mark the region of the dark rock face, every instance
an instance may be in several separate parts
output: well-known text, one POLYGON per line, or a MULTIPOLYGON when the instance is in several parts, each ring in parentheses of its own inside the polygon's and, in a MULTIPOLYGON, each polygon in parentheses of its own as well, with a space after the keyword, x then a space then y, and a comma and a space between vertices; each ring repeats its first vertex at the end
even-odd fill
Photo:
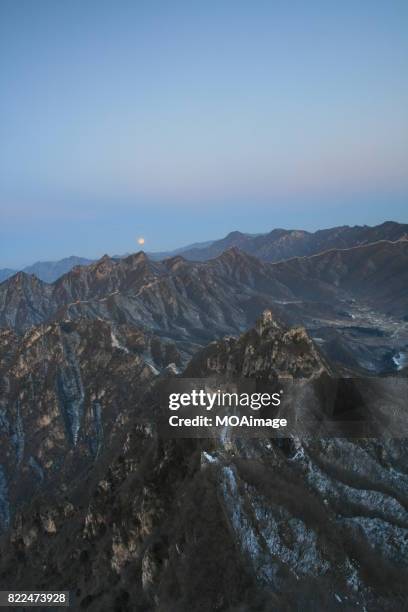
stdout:
MULTIPOLYGON (((293 282, 303 282, 309 284, 310 298, 315 291, 316 301, 319 301, 319 288, 324 289, 331 286, 340 295, 359 300, 371 305, 380 311, 392 313, 402 317, 408 308, 407 296, 405 290, 405 271, 408 253, 408 239, 393 243, 385 241, 345 250, 332 250, 312 257, 296 259, 283 262, 275 267, 277 280, 293 278, 293 282)), ((298 285, 298 295, 306 295, 307 289, 298 285)), ((286 281, 295 292, 294 287, 290 280, 286 281)))
MULTIPOLYGON (((109 382, 103 374, 98 377, 105 393, 96 398, 104 409, 104 396, 115 393, 119 404, 124 370, 126 379, 139 366, 136 385, 126 388, 128 410, 122 427, 116 421, 116 434, 104 442, 92 468, 65 479, 63 471, 51 495, 42 493, 14 514, 11 531, 1 541, 0 588, 72 588, 76 598, 74 609, 103 610, 211 611, 334 610, 339 609, 381 611, 404 609, 407 594, 408 482, 407 441, 348 440, 251 439, 162 441, 156 436, 153 416, 158 409, 156 400, 161 378, 151 385, 151 372, 146 374, 147 384, 142 389, 140 379, 145 367, 128 356, 99 350, 96 368, 100 369, 103 359, 118 359, 109 382)), ((289 329, 267 311, 254 329, 237 339, 226 339, 210 345, 194 358, 184 374, 196 376, 229 372, 250 378, 279 377, 288 373, 302 379, 325 377, 330 370, 304 329, 289 329)), ((52 334, 75 334, 57 365, 64 368, 63 402, 79 407, 88 386, 81 364, 86 357, 86 345, 75 323, 70 333, 52 325, 52 334), (80 384, 72 355, 79 355, 80 384)), ((0 358, 6 363, 20 341, 7 331, 0 358)), ((64 435, 64 444, 76 449, 81 443, 81 432, 74 446, 74 436, 64 435)), ((97 410, 91 410, 93 436, 97 441, 97 410)), ((68 339, 55 341, 60 354, 68 339)), ((99 322, 102 346, 106 323, 99 322)), ((27 400, 22 398, 20 414, 24 412, 27 400)), ((6 483, 0 474, 0 495, 6 483)), ((81 422, 87 417, 85 399, 81 422)), ((19 357, 20 368, 28 357, 19 357)), ((60 431, 67 427, 60 419, 60 431)), ((39 392, 34 379, 34 393, 39 392)))
POLYGON ((148 387, 161 369, 172 362, 179 363, 180 358, 174 346, 164 344, 151 334, 122 325, 116 326, 103 321, 80 320, 73 322, 55 323, 34 328, 19 338, 11 330, 2 331, 0 341, 0 453, 1 477, 0 528, 7 527, 9 515, 13 507, 20 502, 26 500, 40 488, 63 485, 77 473, 88 469, 124 424, 137 405, 140 392, 148 387))
POLYGON ((33 325, 39 324, 46 320, 52 306, 51 297, 51 287, 47 285, 34 276, 30 276, 22 272, 19 272, 4 283, 0 285, 0 296, 1 326, 8 327, 18 330, 24 330, 33 325))

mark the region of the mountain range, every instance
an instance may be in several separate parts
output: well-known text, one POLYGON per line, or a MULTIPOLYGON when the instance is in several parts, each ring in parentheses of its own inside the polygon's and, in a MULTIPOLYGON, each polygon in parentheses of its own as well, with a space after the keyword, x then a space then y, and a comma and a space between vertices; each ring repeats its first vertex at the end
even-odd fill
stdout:
MULTIPOLYGON (((105 321, 83 320, 38 326, 19 338, 8 331, 1 345, 1 379, 8 395, 1 412, 0 518, 6 531, 1 541, 0 588, 71 590, 71 606, 78 610, 159 611, 197 612, 210 610, 250 612, 276 610, 366 610, 391 612, 404 608, 407 594, 407 444, 405 439, 378 440, 337 438, 224 438, 192 440, 166 440, 157 435, 156 423, 161 411, 158 399, 164 379, 178 374, 170 367, 158 377, 139 350, 147 341, 126 325, 119 330, 105 321)), ((198 352, 182 374, 187 377, 240 376, 256 381, 276 379, 290 372, 303 384, 363 404, 388 397, 393 406, 407 393, 406 380, 387 379, 339 384, 329 377, 330 367, 304 329, 288 327, 269 310, 262 314, 254 328, 235 338, 223 338, 198 352)), ((323 395, 316 395, 315 408, 326 405, 323 395)))
MULTIPOLYGON (((399 319, 401 350, 404 346, 406 321, 408 312, 408 241, 402 240, 396 242, 382 241, 348 249, 334 249, 308 257, 300 257, 274 263, 263 262, 235 248, 230 249, 214 259, 204 262, 190 262, 179 256, 155 263, 143 251, 116 261, 106 256, 88 266, 78 266, 51 284, 42 282, 35 276, 20 272, 0 285, 0 325, 23 333, 32 326, 57 321, 70 321, 82 318, 99 319, 148 329, 166 341, 175 342, 186 360, 201 346, 224 335, 240 333, 252 324, 262 309, 272 306, 290 322, 304 324, 309 328, 335 328, 339 326, 352 328, 355 336, 362 330, 363 336, 371 326, 376 334, 382 321, 389 325, 399 319)), ((382 347, 387 344, 381 331, 382 347)))
POLYGON ((203 261, 217 256, 228 248, 235 247, 264 261, 274 262, 295 257, 312 255, 330 249, 343 249, 367 244, 381 240, 387 240, 394 241, 408 238, 408 225, 389 221, 373 227, 367 226, 343 226, 310 232, 298 230, 275 229, 268 233, 254 236, 236 231, 232 232, 222 239, 212 242, 209 246, 201 245, 195 248, 188 248, 181 253, 186 259, 203 261))
POLYGON ((388 223, 375 227, 336 228, 313 233, 279 230, 257 236, 235 233, 220 241, 199 245, 172 256, 157 259, 143 252, 93 261, 70 262, 65 272, 50 282, 22 270, 0 283, 0 589, 71 590, 72 609, 92 611, 265 612, 276 610, 363 610, 392 612, 404 608, 407 599, 408 471, 405 433, 408 349, 408 243, 405 225, 388 223), (277 382, 296 421, 307 425, 307 435, 247 438, 224 431, 211 439, 168 439, 160 434, 159 423, 167 414, 159 400, 169 382, 182 378, 224 381, 245 380, 259 389, 277 382), (378 438, 319 435, 315 430, 327 416, 345 415, 352 421, 371 414, 378 438), (393 435, 381 437, 391 422, 393 435))
MULTIPOLYGON (((382 240, 394 241, 408 238, 408 225, 389 221, 374 227, 366 226, 344 226, 311 232, 296 230, 275 229, 268 233, 262 234, 249 234, 236 231, 230 233, 223 239, 192 244, 172 251, 147 253, 152 260, 160 260, 181 255, 187 260, 198 261, 203 261, 216 257, 229 248, 235 247, 262 260, 273 262, 298 256, 308 256, 328 249, 339 248, 348 248, 382 240)), ((22 269, 28 274, 34 274, 41 280, 45 282, 53 282, 77 265, 87 265, 96 261, 86 258, 71 256, 56 262, 38 262, 22 269)), ((19 271, 8 268, 0 269, 0 283, 19 271)), ((114 255, 111 259, 119 259, 127 256, 114 255)))

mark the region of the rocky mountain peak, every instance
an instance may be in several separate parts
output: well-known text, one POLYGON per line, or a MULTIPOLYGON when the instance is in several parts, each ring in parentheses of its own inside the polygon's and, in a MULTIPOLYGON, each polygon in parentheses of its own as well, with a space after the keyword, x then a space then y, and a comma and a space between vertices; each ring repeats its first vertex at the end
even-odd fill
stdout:
POLYGON ((186 376, 194 377, 199 376, 210 376, 215 373, 230 376, 241 376, 270 381, 280 378, 310 378, 328 370, 325 361, 304 328, 300 327, 289 327, 274 316, 272 310, 268 309, 263 312, 254 327, 238 338, 228 337, 213 343, 195 355, 188 366, 186 376))
POLYGON ((230 247, 223 252, 220 256, 219 258, 222 259, 230 259, 232 258, 237 259, 244 254, 238 248, 234 246, 230 247))
POLYGON ((22 286, 39 285, 44 284, 33 274, 29 274, 22 271, 18 271, 14 276, 12 276, 9 280, 10 285, 15 287, 22 286))
POLYGON ((266 331, 273 329, 282 329, 282 324, 280 320, 275 316, 271 309, 267 309, 263 311, 263 312, 256 322, 256 327, 255 325, 256 330, 260 336, 263 336, 266 331))
POLYGON ((254 258, 249 255, 237 247, 234 246, 227 249, 220 255, 216 259, 222 262, 239 262, 243 263, 252 261, 254 258))
POLYGON ((128 266, 134 266, 139 265, 143 263, 148 263, 151 261, 145 252, 141 250, 135 253, 129 255, 122 260, 122 262, 128 266))
POLYGON ((180 255, 176 255, 176 256, 169 258, 165 259, 163 262, 167 269, 172 271, 176 271, 185 264, 188 263, 186 259, 180 255))
POLYGON ((94 263, 94 264, 90 267, 99 268, 103 266, 114 264, 116 263, 108 254, 104 254, 101 258, 94 263))
POLYGON ((81 273, 81 270, 88 270, 96 274, 97 278, 102 276, 104 277, 110 273, 113 268, 118 263, 109 256, 110 255, 105 254, 98 260, 93 264, 92 264, 87 268, 80 267, 79 270, 81 273))
POLYGON ((227 234, 225 240, 234 240, 234 239, 246 237, 246 234, 243 233, 237 230, 236 230, 227 234))

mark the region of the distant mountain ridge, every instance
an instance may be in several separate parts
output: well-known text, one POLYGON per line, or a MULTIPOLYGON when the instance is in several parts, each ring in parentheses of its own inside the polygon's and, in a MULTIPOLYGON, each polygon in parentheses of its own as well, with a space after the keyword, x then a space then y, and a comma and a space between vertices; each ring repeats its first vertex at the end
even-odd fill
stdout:
POLYGON ((295 257, 313 255, 329 249, 343 249, 384 240, 394 241, 408 238, 408 225, 389 221, 373 227, 367 226, 343 226, 310 232, 303 230, 297 230, 275 229, 268 233, 254 236, 236 231, 232 232, 222 239, 215 241, 210 246, 183 250, 183 257, 190 260, 204 261, 217 256, 230 247, 237 247, 241 250, 264 261, 274 262, 295 257))
MULTIPOLYGON (((76 256, 71 256, 55 262, 53 261, 37 262, 29 266, 25 267, 22 271, 28 274, 33 274, 43 281, 49 283, 53 282, 77 265, 88 265, 94 261, 90 259, 76 256)), ((0 283, 20 271, 6 268, 0 270, 0 283)))
MULTIPOLYGON (((408 224, 404 224, 388 221, 376 226, 344 226, 309 232, 302 230, 275 229, 268 233, 262 234, 250 234, 237 231, 230 232, 227 236, 219 240, 196 243, 170 251, 156 252, 147 252, 149 258, 156 261, 181 255, 187 260, 196 261, 205 261, 216 257, 229 248, 235 247, 264 261, 274 262, 295 257, 313 255, 323 251, 335 248, 344 249, 381 240, 395 241, 408 238, 408 224)), ((52 283, 77 265, 88 265, 98 260, 73 256, 57 261, 38 262, 23 269, 27 274, 34 274, 41 280, 48 283, 52 283)), ((16 274, 19 270, 7 268, 0 270, 0 283, 16 274)), ((122 255, 114 255, 111 259, 122 259, 127 257, 129 253, 122 255)))
POLYGON ((0 269, 0 283, 17 273, 17 270, 12 269, 8 268, 3 268, 5 269, 0 269))

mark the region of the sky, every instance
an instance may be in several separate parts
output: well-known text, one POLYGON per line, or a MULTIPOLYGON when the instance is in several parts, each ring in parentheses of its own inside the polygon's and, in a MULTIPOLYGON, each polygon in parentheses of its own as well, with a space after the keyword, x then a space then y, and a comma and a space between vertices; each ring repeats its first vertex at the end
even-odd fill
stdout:
POLYGON ((167 250, 201 240, 217 239, 234 230, 263 233, 277 227, 313 229, 345 224, 376 224, 388 219, 408 222, 408 7, 406 0, 317 1, 165 0, 0 0, 0 268, 24 266, 38 260, 53 260, 74 254, 89 257, 137 251, 137 237, 144 236, 146 251, 167 250))

